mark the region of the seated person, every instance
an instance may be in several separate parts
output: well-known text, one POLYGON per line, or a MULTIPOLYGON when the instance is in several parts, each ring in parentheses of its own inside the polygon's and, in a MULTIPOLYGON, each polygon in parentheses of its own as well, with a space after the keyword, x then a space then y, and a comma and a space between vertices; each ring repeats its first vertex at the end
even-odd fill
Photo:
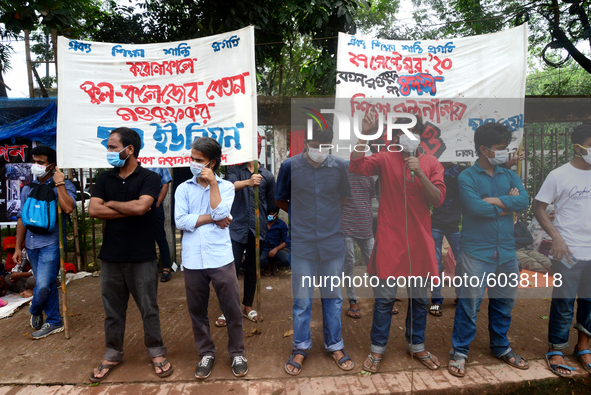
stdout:
MULTIPOLYGON (((539 223, 535 217, 534 217, 529 227, 529 229, 533 237, 533 243, 530 248, 548 257, 550 251, 552 247, 552 240, 550 236, 544 231, 539 223)), ((554 204, 549 204, 545 210, 549 217, 552 223, 555 218, 554 204)))
POLYGON ((290 248, 290 239, 288 235, 288 228, 285 222, 278 218, 279 209, 273 204, 268 208, 267 225, 267 229, 266 237, 262 245, 262 252, 260 258, 260 264, 261 268, 269 266, 269 273, 278 274, 277 266, 290 266, 290 253, 283 249, 290 248))
POLYGON ((517 258, 519 262, 520 270, 523 269, 536 272, 546 273, 551 270, 551 261, 545 256, 529 246, 533 243, 533 239, 532 235, 525 224, 518 220, 514 224, 514 233, 516 252, 517 258))
POLYGON ((26 253, 26 249, 23 246, 22 253, 22 259, 20 264, 15 264, 13 261, 13 255, 15 251, 16 242, 16 238, 11 236, 4 239, 3 244, 3 248, 7 255, 5 267, 6 271, 9 272, 4 278, 6 287, 13 292, 18 293, 23 297, 32 297, 35 284, 35 279, 26 253))

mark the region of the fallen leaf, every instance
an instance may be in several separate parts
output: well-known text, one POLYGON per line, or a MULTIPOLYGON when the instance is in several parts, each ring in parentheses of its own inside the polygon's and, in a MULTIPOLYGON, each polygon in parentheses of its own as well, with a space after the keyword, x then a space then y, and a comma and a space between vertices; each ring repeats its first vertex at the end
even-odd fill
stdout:
POLYGON ((254 329, 247 335, 245 336, 248 337, 252 337, 252 336, 261 334, 261 331, 258 329, 254 329))
POLYGON ((283 336, 284 338, 287 337, 292 336, 294 333, 293 329, 289 329, 291 330, 286 331, 283 336))
POLYGON ((280 388, 282 389, 279 389, 271 393, 271 395, 279 395, 283 393, 284 392, 284 388, 280 388))
POLYGON ((546 314, 546 316, 541 316, 540 318, 544 320, 547 320, 549 318, 546 314))
POLYGON ((403 327, 399 326, 398 328, 401 330, 404 330, 403 327))
POLYGON ((95 383, 93 383, 89 384, 89 387, 94 387, 99 385, 101 383, 97 382, 95 383))

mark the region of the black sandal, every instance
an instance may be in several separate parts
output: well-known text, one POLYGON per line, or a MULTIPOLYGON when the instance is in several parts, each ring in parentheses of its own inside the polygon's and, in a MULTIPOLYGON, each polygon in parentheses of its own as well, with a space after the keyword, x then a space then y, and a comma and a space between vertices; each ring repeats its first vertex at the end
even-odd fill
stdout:
POLYGON ((108 369, 106 373, 101 377, 96 377, 93 370, 89 378, 89 379, 92 383, 96 383, 100 382, 108 377, 111 372, 123 362, 118 362, 120 363, 112 364, 100 364, 97 369, 98 369, 99 373, 104 369, 108 369))
POLYGON ((173 365, 171 363, 169 369, 165 371, 164 368, 166 365, 170 363, 167 359, 165 359, 161 362, 152 362, 153 367, 156 368, 160 368, 161 370, 160 374, 155 372, 155 373, 158 377, 163 378, 169 376, 173 373, 174 369, 173 365))
POLYGON ((298 363, 293 360, 296 355, 301 355, 304 357, 304 361, 307 356, 306 352, 301 350, 293 349, 290 357, 286 363, 285 366, 285 371, 289 374, 294 376, 299 374, 302 370, 302 365, 298 363), (299 370, 297 371, 299 372, 294 372, 289 370, 287 367, 289 365, 299 370))

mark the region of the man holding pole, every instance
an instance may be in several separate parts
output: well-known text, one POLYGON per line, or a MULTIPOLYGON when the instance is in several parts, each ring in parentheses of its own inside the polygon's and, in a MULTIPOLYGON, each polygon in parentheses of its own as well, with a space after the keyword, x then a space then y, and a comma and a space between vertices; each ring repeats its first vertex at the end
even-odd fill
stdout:
POLYGON ((129 128, 121 127, 112 131, 107 142, 107 160, 114 169, 100 174, 95 185, 89 207, 89 217, 107 220, 102 247, 98 257, 101 261, 101 292, 105 315, 105 334, 106 350, 103 361, 90 376, 90 381, 99 382, 106 378, 122 361, 127 305, 131 293, 141 313, 144 326, 144 342, 157 376, 162 378, 171 375, 174 369, 165 357, 167 349, 163 344, 161 333, 157 300, 158 270, 156 263, 155 238, 155 204, 160 191, 160 180, 157 174, 139 165, 137 160, 142 142, 137 132, 129 128))
MULTIPOLYGON (((53 188, 54 195, 65 214, 69 214, 75 209, 75 187, 56 166, 56 151, 48 146, 37 146, 31 150, 33 161, 31 168, 32 173, 36 176, 36 180, 24 187, 21 193, 21 210, 18 215, 16 238, 16 246, 22 246, 24 240, 36 283, 30 309, 31 316, 30 323, 35 332, 31 334, 31 339, 40 339, 55 333, 62 332, 64 327, 59 310, 59 295, 56 282, 60 267, 59 237, 60 227, 56 226, 48 233, 37 233, 27 229, 23 223, 22 210, 32 191, 42 185, 48 185, 53 188), (43 310, 47 316, 47 321, 43 324, 43 310)), ((14 264, 20 264, 22 257, 21 248, 16 248, 13 257, 14 264)))

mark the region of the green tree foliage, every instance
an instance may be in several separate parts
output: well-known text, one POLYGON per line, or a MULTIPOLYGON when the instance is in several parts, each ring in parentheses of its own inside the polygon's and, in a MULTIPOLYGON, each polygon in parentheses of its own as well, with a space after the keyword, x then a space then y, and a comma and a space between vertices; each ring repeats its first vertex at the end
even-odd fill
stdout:
POLYGON ((587 96, 591 94, 591 74, 581 68, 577 63, 571 61, 562 68, 556 69, 552 68, 548 69, 529 73, 526 80, 526 95, 559 96, 559 95, 576 96, 587 96))
POLYGON ((570 56, 585 70, 591 74, 591 60, 576 48, 577 44, 587 41, 591 44, 591 28, 588 20, 591 0, 549 0, 545 1, 497 0, 413 0, 414 4, 419 7, 416 18, 417 23, 422 23, 423 30, 434 31, 442 38, 471 35, 495 32, 528 21, 530 30, 529 34, 530 52, 540 56, 551 67, 560 67, 570 56), (438 19, 438 23, 432 24, 432 19, 438 19))

